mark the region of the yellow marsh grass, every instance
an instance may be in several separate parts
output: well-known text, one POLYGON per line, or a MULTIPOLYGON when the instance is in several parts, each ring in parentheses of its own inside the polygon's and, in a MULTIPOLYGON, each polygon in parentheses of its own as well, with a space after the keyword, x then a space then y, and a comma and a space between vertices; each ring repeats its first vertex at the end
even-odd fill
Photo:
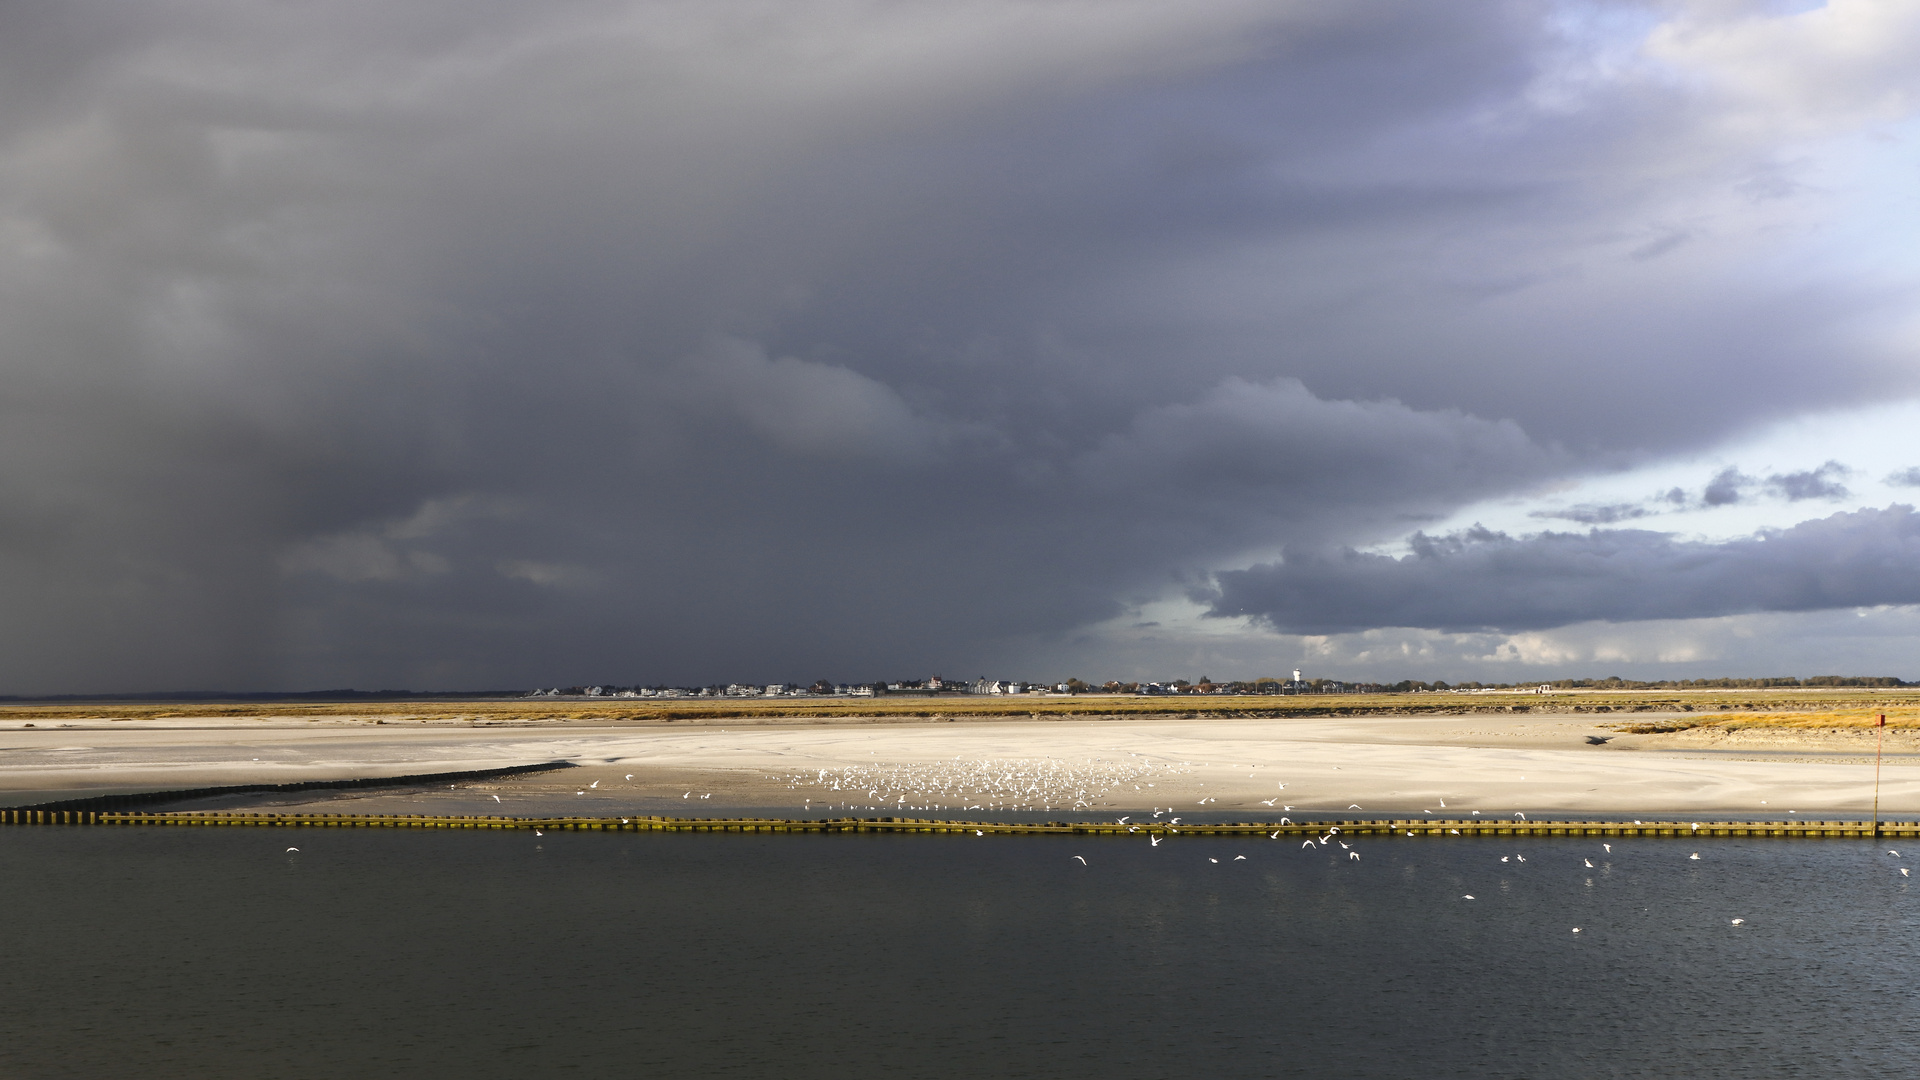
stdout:
POLYGON ((1630 733, 1660 733, 1712 727, 1724 728, 1828 729, 1870 728, 1877 725, 1878 717, 1884 713, 1889 728, 1920 728, 1920 705, 1889 704, 1882 706, 1845 708, 1828 711, 1796 711, 1773 714, 1737 713, 1654 721, 1642 724, 1619 724, 1620 730, 1630 733))

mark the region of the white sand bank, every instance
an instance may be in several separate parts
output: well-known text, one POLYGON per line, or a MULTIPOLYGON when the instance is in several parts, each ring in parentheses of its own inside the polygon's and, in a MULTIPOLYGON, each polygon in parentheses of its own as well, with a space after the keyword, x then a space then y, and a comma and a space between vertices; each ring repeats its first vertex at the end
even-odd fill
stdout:
MULTIPOLYGON (((689 814, 699 812, 698 795, 712 794, 709 805, 843 812, 1039 808, 1119 813, 1168 807, 1178 810, 1395 814, 1601 813, 1623 815, 1746 813, 1860 815, 1870 807, 1874 767, 1857 740, 1828 755, 1803 736, 1790 753, 1693 747, 1673 736, 1621 736, 1578 717, 1498 718, 1478 717, 1126 720, 638 727, 390 728, 254 724, 95 726, 0 732, 0 797, 11 802, 100 792, 320 780, 472 770, 568 759, 585 768, 488 783, 477 790, 518 810, 572 807, 595 812, 638 800, 685 799, 689 814), (1587 745, 1588 734, 1614 736, 1605 746, 1587 745)), ((1898 753, 1882 769, 1882 812, 1920 813, 1920 759, 1898 753)))

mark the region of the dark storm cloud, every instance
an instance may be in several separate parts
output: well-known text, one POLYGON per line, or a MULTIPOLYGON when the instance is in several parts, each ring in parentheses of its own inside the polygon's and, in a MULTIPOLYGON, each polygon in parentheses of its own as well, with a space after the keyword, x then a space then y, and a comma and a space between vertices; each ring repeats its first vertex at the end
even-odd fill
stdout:
MULTIPOLYGON (((1772 144, 1729 137, 1725 102, 1689 85, 1612 71, 1658 10, 1583 25, 1526 5, 1069 2, 272 5, 176 0, 143 5, 16 3, 0 14, 0 690, 848 677, 1020 660, 1088 621, 1281 546, 1378 543, 1476 499, 1701 444, 1784 413, 1888 394, 1894 376, 1845 329, 1890 302, 1845 280, 1716 273, 1751 263, 1741 229, 1659 225, 1674 208, 1781 171, 1772 144)), ((1792 204, 1782 180, 1727 213, 1792 204)))
POLYGON ((1593 620, 1620 622, 1920 603, 1920 516, 1909 506, 1844 513, 1725 543, 1686 542, 1655 531, 1597 529, 1584 534, 1550 533, 1518 538, 1480 528, 1444 537, 1415 536, 1412 554, 1397 558, 1346 550, 1335 554, 1289 553, 1285 562, 1219 574, 1212 610, 1215 615, 1251 616, 1289 633, 1329 634, 1385 626, 1446 630, 1538 631, 1593 620))

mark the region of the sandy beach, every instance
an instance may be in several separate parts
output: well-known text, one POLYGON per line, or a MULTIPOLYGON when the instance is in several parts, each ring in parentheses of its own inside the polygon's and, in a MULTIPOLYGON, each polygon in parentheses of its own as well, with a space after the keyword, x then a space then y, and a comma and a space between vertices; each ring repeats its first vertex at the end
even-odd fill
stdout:
MULTIPOLYGON (((1168 810, 1262 816, 1285 813, 1417 816, 1425 813, 1653 815, 1707 813, 1865 815, 1872 801, 1874 733, 1866 731, 1692 731, 1635 735, 1577 716, 1501 717, 1480 715, 1406 717, 1000 720, 960 723, 897 719, 652 725, 550 724, 504 726, 320 724, 225 718, 87 722, 0 732, 0 801, 15 805, 109 793, 417 775, 564 761, 570 768, 493 781, 274 796, 281 805, 351 802, 354 811, 375 812, 671 813, 698 816, 745 810, 796 815, 1056 811, 1101 814, 1168 810)), ((1920 813, 1920 735, 1904 728, 1890 732, 1881 773, 1882 813, 1920 813)))

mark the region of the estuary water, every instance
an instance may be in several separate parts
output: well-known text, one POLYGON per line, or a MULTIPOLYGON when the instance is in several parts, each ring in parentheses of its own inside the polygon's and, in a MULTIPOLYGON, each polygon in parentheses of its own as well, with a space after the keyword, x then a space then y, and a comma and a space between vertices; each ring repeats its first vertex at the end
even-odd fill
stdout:
POLYGON ((413 1077, 1150 1078, 1885 1077, 1911 1075, 1920 1054, 1920 899, 1900 869, 1920 861, 1864 841, 1626 840, 1368 839, 1343 847, 1224 837, 1118 838, 443 832, 438 831, 5 827, 0 835, 0 1077, 413 1077))

